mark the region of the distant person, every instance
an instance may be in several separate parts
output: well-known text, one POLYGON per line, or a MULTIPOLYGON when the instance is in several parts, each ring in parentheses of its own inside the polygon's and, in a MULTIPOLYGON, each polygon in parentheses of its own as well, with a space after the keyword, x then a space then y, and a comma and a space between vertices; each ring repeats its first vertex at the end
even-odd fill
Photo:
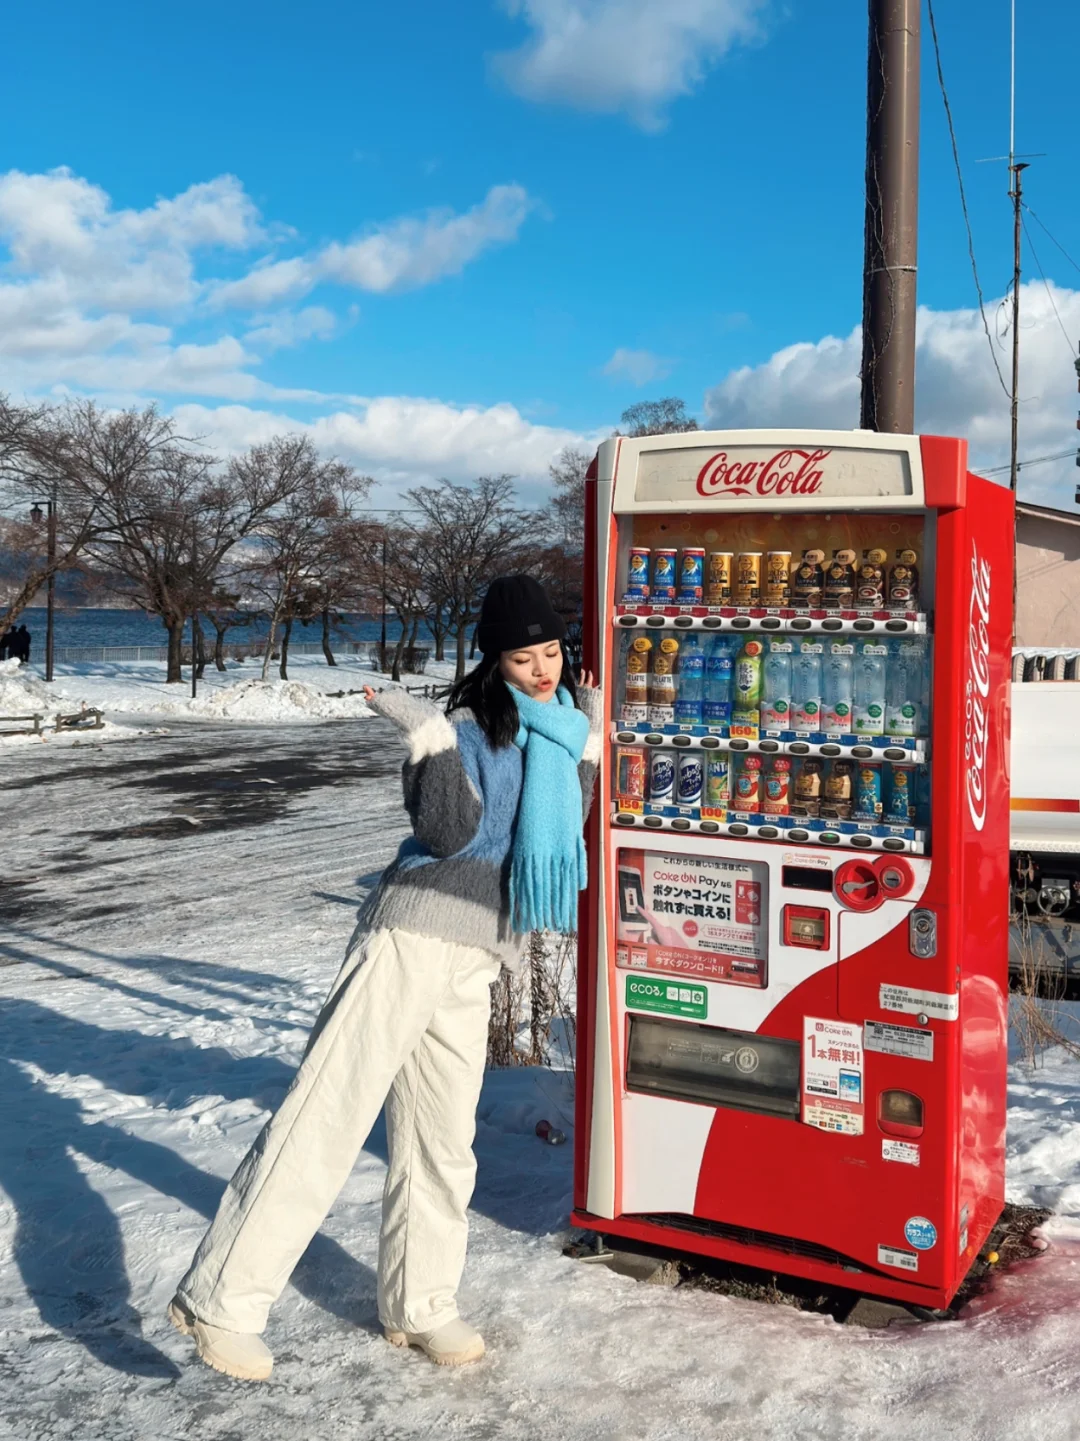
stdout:
POLYGON ((16 645, 14 653, 23 665, 29 664, 31 651, 31 636, 25 625, 21 624, 14 633, 16 645))
POLYGON ((9 658, 9 651, 12 640, 12 633, 10 629, 0 635, 0 662, 9 658))
POLYGON ((414 829, 366 902, 337 978, 309 1037, 298 1072, 280 1107, 241 1162, 168 1310, 169 1320, 194 1340, 201 1360, 232 1377, 259 1381, 271 1375, 272 1355, 260 1338, 271 1306, 333 1204, 386 1100, 389 1155, 379 1248, 377 1301, 379 1320, 391 1345, 418 1347, 439 1365, 458 1366, 483 1357, 484 1340, 458 1313, 457 1292, 466 1257, 467 1213, 476 1174, 472 1145, 485 1061, 492 986, 503 964, 516 968, 526 935, 534 929, 572 932, 586 867, 581 828, 595 779, 602 729, 599 693, 584 674, 578 691, 562 642, 566 627, 536 580, 518 575, 492 579, 482 606, 478 634, 483 660, 451 691, 446 714, 401 690, 364 691, 366 703, 401 728, 410 750, 403 769, 405 803, 414 829))

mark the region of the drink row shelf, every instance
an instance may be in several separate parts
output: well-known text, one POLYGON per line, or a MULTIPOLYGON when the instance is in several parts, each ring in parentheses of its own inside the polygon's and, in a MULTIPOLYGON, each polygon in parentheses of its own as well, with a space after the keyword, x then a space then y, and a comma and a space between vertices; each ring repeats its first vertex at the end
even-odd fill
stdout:
POLYGON ((926 635, 930 626, 926 613, 793 611, 782 609, 688 606, 621 605, 616 607, 613 622, 615 629, 698 630, 709 632, 764 632, 796 634, 926 635))
POLYGON ((625 811, 613 805, 612 822, 615 827, 702 834, 798 844, 811 844, 834 848, 925 855, 927 832, 910 827, 788 816, 776 816, 760 813, 721 812, 718 817, 703 816, 700 808, 660 807, 645 803, 641 811, 625 811))
MULTIPOLYGON (((713 751, 748 752, 829 758, 841 757, 859 761, 924 764, 929 756, 929 740, 920 738, 871 737, 820 733, 782 732, 755 737, 711 731, 699 726, 690 731, 674 727, 632 726, 620 724, 614 727, 611 738, 616 744, 713 751)), ((729 732, 735 728, 728 727, 721 730, 729 732)))

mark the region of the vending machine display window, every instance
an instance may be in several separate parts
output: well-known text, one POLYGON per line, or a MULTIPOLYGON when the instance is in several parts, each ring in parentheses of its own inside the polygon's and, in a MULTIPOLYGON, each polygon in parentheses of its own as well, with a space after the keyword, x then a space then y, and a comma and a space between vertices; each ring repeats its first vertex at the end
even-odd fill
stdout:
POLYGON ((659 852, 622 849, 618 854, 616 869, 617 912, 616 917, 617 963, 618 967, 761 988, 767 984, 769 867, 764 863, 713 856, 673 856, 659 852))
POLYGON ((797 1119, 800 1111, 800 1045, 795 1041, 656 1017, 630 1015, 626 1087, 631 1091, 797 1119))
POLYGON ((929 751, 933 529, 921 513, 833 514, 637 514, 619 523, 614 705, 617 752, 612 800, 616 824, 765 839, 786 838, 854 849, 930 854, 929 751))

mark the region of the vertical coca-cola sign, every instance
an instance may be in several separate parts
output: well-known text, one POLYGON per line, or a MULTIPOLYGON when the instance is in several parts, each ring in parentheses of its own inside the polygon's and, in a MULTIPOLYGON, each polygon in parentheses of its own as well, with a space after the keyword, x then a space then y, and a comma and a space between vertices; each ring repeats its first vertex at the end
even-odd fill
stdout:
POLYGON ((965 693, 964 740, 967 804, 975 829, 982 831, 986 816, 986 772, 989 714, 990 654, 989 625, 991 589, 991 572, 989 564, 981 558, 973 541, 971 564, 972 587, 969 605, 968 652, 965 693))

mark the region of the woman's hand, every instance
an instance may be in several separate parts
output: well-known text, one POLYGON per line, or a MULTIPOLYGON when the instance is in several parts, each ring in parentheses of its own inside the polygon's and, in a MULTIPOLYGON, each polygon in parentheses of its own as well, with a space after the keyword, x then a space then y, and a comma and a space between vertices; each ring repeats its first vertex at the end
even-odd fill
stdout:
POLYGON ((584 688, 594 688, 595 684, 593 672, 583 670, 579 673, 578 682, 579 687, 584 688))
POLYGON ((365 702, 369 702, 373 700, 377 693, 375 689, 368 685, 364 685, 363 690, 363 695, 365 702))

